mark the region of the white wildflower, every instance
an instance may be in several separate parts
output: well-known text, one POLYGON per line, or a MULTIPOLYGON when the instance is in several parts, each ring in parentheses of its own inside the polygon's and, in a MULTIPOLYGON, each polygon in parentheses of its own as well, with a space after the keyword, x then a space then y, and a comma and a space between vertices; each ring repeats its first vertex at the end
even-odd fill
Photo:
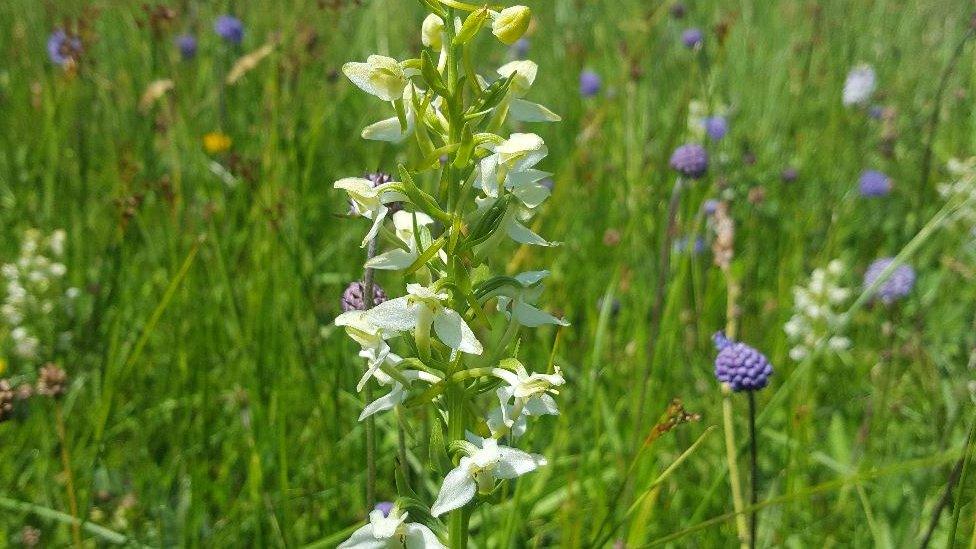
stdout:
POLYGON ((846 79, 843 90, 843 103, 845 106, 860 105, 865 105, 870 99, 876 88, 876 73, 870 65, 862 64, 852 68, 846 79))

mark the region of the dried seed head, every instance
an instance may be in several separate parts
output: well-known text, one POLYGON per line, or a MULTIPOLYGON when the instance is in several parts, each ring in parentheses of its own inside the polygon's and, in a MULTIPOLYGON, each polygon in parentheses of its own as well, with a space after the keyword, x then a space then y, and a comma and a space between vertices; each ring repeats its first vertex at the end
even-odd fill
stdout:
POLYGON ((41 368, 37 384, 37 393, 46 396, 53 398, 59 398, 66 392, 67 376, 65 371, 54 363, 49 363, 41 368))
POLYGON ((20 534, 20 541, 23 546, 29 548, 36 547, 40 544, 41 532, 37 529, 28 525, 23 527, 20 534))
POLYGON ((716 236, 712 246, 714 261, 715 265, 723 269, 729 268, 732 259, 734 255, 734 222, 729 215, 727 202, 719 202, 712 217, 713 222, 713 226, 716 236))
POLYGON ((10 418, 13 412, 13 406, 15 401, 16 395, 9 381, 5 379, 0 379, 0 422, 7 420, 10 418))

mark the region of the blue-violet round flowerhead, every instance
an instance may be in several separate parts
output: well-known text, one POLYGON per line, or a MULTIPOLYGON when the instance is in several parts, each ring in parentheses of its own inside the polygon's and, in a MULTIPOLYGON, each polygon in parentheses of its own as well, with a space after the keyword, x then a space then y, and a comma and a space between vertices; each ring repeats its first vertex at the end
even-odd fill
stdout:
POLYGON ((198 46, 197 39, 192 34, 184 34, 177 37, 175 40, 176 45, 181 55, 182 59, 187 60, 192 59, 196 55, 198 46))
POLYGON ((686 30, 682 34, 681 39, 684 46, 690 49, 698 47, 702 44, 703 38, 703 34, 701 30, 697 28, 691 28, 686 30))
POLYGON ((859 179, 859 186, 860 194, 865 197, 876 197, 888 195, 892 186, 890 178, 882 172, 874 170, 864 170, 859 179))
MULTIPOLYGON (((879 285, 875 291, 875 296, 885 304, 889 304, 909 294, 913 288, 916 278, 916 273, 911 266, 903 264, 897 267, 886 280, 879 285)), ((864 275, 864 289, 870 288, 878 279, 884 270, 893 262, 894 258, 881 258, 871 263, 864 275)))
POLYGON ((580 74, 579 85, 580 94, 584 97, 592 97, 598 94, 601 89, 601 80, 598 74, 590 70, 585 70, 580 74))
POLYGON ((712 116, 704 119, 703 122, 704 128, 708 136, 714 141, 718 141, 727 135, 729 129, 727 119, 723 116, 712 116))
POLYGON ((77 61, 82 49, 82 45, 80 39, 76 36, 70 35, 62 28, 57 28, 50 35, 47 42, 47 49, 49 57, 52 63, 61 66, 77 61))
POLYGON ((708 166, 708 156, 706 150, 700 145, 692 143, 683 145, 677 148, 670 157, 669 166, 684 176, 694 179, 698 179, 706 173, 708 166))
POLYGON ((728 384, 733 391, 754 391, 764 388, 768 383, 768 379, 773 373, 773 369, 767 358, 759 351, 744 343, 732 341, 725 337, 724 332, 717 332, 713 337, 713 341, 718 351, 715 361, 715 375, 720 382, 728 384))
POLYGON ((243 41, 244 28, 243 23, 236 17, 229 15, 222 15, 215 20, 214 31, 225 40, 234 44, 239 44, 243 41))

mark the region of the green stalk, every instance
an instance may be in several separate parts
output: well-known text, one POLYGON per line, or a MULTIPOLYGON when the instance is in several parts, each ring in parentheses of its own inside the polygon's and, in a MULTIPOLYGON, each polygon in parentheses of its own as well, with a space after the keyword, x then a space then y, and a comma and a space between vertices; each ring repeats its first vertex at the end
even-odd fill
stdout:
MULTIPOLYGON (((459 384, 453 384, 447 389, 446 396, 448 411, 448 426, 447 441, 464 440, 465 430, 465 408, 463 386, 459 384)), ((448 513, 449 548, 453 549, 466 549, 468 537, 468 526, 469 514, 466 506, 448 513)))

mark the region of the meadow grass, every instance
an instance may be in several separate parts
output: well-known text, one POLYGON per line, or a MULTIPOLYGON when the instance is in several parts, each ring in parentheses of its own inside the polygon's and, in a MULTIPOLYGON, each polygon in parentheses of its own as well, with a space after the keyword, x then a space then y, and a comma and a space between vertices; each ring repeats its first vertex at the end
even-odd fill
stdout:
MULTIPOLYGON (((660 1, 529 1, 537 19, 528 56, 541 66, 532 95, 563 116, 564 123, 535 129, 548 142, 555 192, 536 221, 539 232, 565 242, 553 249, 513 249, 508 272, 546 268, 553 272, 546 297, 573 326, 524 334, 519 355, 526 364, 545 364, 552 355, 569 382, 560 395, 562 413, 528 435, 552 464, 512 485, 504 503, 472 512, 472 543, 478 547, 584 547, 624 540, 628 546, 725 547, 737 544, 722 419, 722 394, 713 374, 711 334, 727 325, 726 279, 707 253, 674 252, 662 277, 659 255, 674 177, 667 158, 686 137, 689 101, 731 106, 729 137, 709 145, 711 172, 688 187, 676 211, 676 237, 709 236, 701 204, 722 193, 737 224, 732 276, 738 284, 737 336, 766 353, 776 369, 770 387, 757 395, 761 517, 758 546, 911 547, 922 541, 976 419, 969 384, 974 375, 976 249, 968 227, 930 223, 944 207, 936 190, 947 158, 976 155, 976 56, 968 36, 972 3, 961 1, 868 0, 689 2, 686 18, 677 21, 660 1), (835 257, 847 262, 846 283, 857 288, 870 261, 902 251, 922 231, 904 257, 919 273, 914 291, 893 307, 865 301, 850 316, 850 350, 791 361, 783 325, 793 312, 792 288, 835 257), (877 103, 896 110, 888 123, 841 104, 844 77, 859 62, 872 63, 879 76, 877 103), (641 448, 673 397, 702 417, 641 448), (864 168, 881 169, 895 181, 891 196, 871 200, 858 196, 856 180, 864 168), (583 68, 599 73, 604 87, 596 97, 580 98, 577 79, 583 68), (679 34, 692 25, 706 30, 700 53, 682 47, 679 34), (659 318, 651 318, 660 278, 666 281, 659 318), (779 176, 790 165, 800 174, 791 184, 779 176)), ((345 219, 346 199, 331 183, 369 168, 392 171, 410 149, 359 140, 360 128, 376 119, 373 104, 337 73, 343 62, 380 51, 402 59, 418 51, 421 8, 410 0, 171 3, 178 16, 161 38, 154 38, 138 2, 6 0, 0 14, 0 263, 16 260, 24 229, 66 230, 67 280, 81 290, 71 346, 51 356, 68 370, 71 388, 61 402, 34 399, 28 411, 0 425, 0 546, 18 544, 25 524, 41 529, 43 547, 67 546, 72 540, 65 448, 87 545, 333 547, 359 525, 373 503, 366 501, 362 398, 353 390, 361 372, 352 344, 332 325, 345 284, 361 277, 363 220, 345 219), (53 27, 81 20, 88 41, 76 75, 50 64, 44 44, 53 27), (233 85, 219 85, 233 59, 277 39, 274 52, 233 85), (247 26, 242 49, 226 46, 211 31, 213 19, 224 11, 237 14, 247 26), (202 135, 219 130, 231 137, 235 160, 203 151, 202 135), (150 81, 172 78, 175 88, 146 111, 137 105, 150 81), (201 44, 195 60, 182 61, 171 40, 182 31, 195 31, 201 44), (58 434, 57 413, 64 413, 64 442, 58 434)), ((933 546, 974 544, 976 474, 962 466, 960 482, 934 527, 933 546)), ((432 499, 440 481, 424 471, 432 418, 407 409, 406 445, 416 490, 432 499)), ((379 416, 378 496, 395 496, 396 420, 379 416)), ((742 480, 748 486, 746 396, 732 395, 742 480)), ((6 375, 33 378, 37 365, 8 354, 6 375)), ((507 59, 498 49, 485 47, 485 71, 507 59)), ((397 275, 379 275, 386 290, 403 290, 397 275)), ((9 329, 0 324, 0 349, 9 352, 9 329)))

